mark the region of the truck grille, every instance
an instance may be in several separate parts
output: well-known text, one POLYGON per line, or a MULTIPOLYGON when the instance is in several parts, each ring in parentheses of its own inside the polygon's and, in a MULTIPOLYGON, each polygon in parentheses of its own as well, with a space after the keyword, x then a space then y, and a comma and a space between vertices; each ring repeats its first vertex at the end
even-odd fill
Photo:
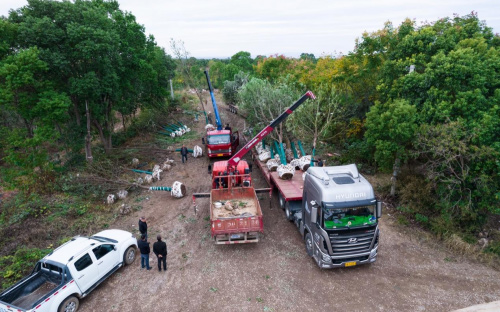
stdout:
POLYGON ((211 149, 211 152, 209 153, 213 154, 224 153, 229 153, 229 149, 211 149))
POLYGON ((329 236, 333 252, 333 257, 347 257, 358 254, 363 253, 370 252, 370 247, 376 232, 376 226, 373 227, 360 229, 349 229, 332 232, 329 233, 329 236))

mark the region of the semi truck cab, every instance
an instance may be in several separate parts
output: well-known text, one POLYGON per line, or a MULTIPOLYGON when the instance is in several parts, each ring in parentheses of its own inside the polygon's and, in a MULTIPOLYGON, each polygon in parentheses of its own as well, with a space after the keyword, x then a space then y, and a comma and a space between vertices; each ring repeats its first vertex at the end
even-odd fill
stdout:
POLYGON ((358 171, 355 164, 343 166, 323 167, 310 167, 305 174, 302 204, 301 210, 293 212, 293 218, 303 236, 307 253, 314 259, 320 268, 328 268, 345 267, 376 262, 379 240, 379 228, 378 221, 382 214, 381 203, 376 200, 372 186, 358 171))

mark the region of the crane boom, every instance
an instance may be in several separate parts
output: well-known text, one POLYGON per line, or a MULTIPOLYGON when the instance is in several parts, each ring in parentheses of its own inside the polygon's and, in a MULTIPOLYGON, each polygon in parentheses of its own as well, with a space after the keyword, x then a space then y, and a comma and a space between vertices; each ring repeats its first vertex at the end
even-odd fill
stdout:
POLYGON ((282 122, 297 108, 308 98, 315 99, 315 95, 310 91, 307 91, 304 95, 281 114, 253 138, 247 142, 247 144, 228 160, 228 168, 236 168, 238 163, 246 153, 250 151, 253 147, 270 133, 274 130, 274 128, 282 122))
POLYGON ((206 69, 204 72, 206 77, 213 106, 216 122, 217 126, 217 130, 222 130, 222 123, 220 117, 215 99, 208 72, 206 69))

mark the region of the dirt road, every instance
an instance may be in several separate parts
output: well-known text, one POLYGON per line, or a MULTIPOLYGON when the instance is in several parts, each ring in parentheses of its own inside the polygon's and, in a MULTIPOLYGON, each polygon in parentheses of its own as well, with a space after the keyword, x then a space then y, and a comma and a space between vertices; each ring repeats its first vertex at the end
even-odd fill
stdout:
MULTIPOLYGON (((381 238, 378 261, 374 264, 344 269, 322 270, 306 255, 303 242, 294 224, 287 221, 275 198, 271 206, 268 197, 261 200, 264 216, 264 235, 258 244, 217 246, 211 241, 209 223, 208 199, 200 199, 198 215, 194 214, 190 196, 193 192, 208 191, 210 187, 210 177, 207 172, 208 159, 204 157, 199 159, 190 158, 184 166, 180 161, 180 155, 175 155, 177 162, 173 170, 165 175, 156 185, 170 186, 177 179, 188 186, 188 196, 182 199, 174 199, 166 192, 144 193, 127 199, 131 203, 143 205, 143 210, 117 220, 113 227, 137 232, 137 218, 144 214, 149 220, 149 237, 154 238, 158 232, 165 236, 168 247, 168 272, 157 272, 156 258, 151 254, 152 271, 140 271, 140 258, 131 266, 122 268, 81 302, 81 312, 100 311, 293 311, 443 311, 448 311, 500 299, 500 273, 488 267, 459 258, 437 245, 419 241, 416 235, 408 235, 386 213, 381 221, 381 238)), ((228 112, 222 111, 223 122, 232 118, 233 129, 243 130, 243 122, 228 112)), ((265 182, 259 171, 254 169, 253 176, 258 187, 265 187, 265 182)), ((202 133, 202 122, 191 127, 202 133)), ((186 144, 189 148, 201 142, 197 140, 186 144)))

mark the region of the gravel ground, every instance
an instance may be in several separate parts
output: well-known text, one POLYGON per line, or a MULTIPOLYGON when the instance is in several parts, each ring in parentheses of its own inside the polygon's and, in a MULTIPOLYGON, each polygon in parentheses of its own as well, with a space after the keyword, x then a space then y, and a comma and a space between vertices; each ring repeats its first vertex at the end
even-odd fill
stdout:
MULTIPOLYGON (((157 272, 155 254, 151 255, 152 271, 140 270, 140 258, 132 265, 121 269, 80 302, 81 311, 266 311, 319 311, 323 310, 364 311, 449 311, 477 304, 500 300, 500 272, 486 266, 458 257, 435 243, 425 242, 398 225, 390 215, 384 215, 381 221, 381 237, 378 261, 374 264, 356 267, 322 271, 306 254, 303 242, 295 225, 287 221, 275 198, 262 197, 261 204, 264 216, 264 234, 257 244, 229 245, 215 245, 210 237, 209 210, 209 199, 198 199, 199 209, 195 216, 190 195, 194 192, 208 192, 210 188, 210 177, 207 173, 208 160, 206 156, 198 159, 190 158, 186 164, 180 163, 180 155, 175 154, 176 166, 154 185, 169 186, 177 179, 188 187, 188 197, 174 200, 167 192, 145 192, 134 198, 127 198, 132 203, 141 199, 142 210, 121 218, 112 227, 137 232, 137 221, 140 215, 148 217, 149 237, 153 238, 160 232, 168 244, 168 272, 157 272)), ((242 130, 244 121, 224 110, 221 114, 224 122, 232 118, 232 128, 242 130)), ((266 187, 265 181, 254 165, 253 177, 257 187, 266 187)), ((202 122, 191 127, 202 133, 202 122)), ((188 148, 198 144, 199 140, 187 143, 188 148)))

